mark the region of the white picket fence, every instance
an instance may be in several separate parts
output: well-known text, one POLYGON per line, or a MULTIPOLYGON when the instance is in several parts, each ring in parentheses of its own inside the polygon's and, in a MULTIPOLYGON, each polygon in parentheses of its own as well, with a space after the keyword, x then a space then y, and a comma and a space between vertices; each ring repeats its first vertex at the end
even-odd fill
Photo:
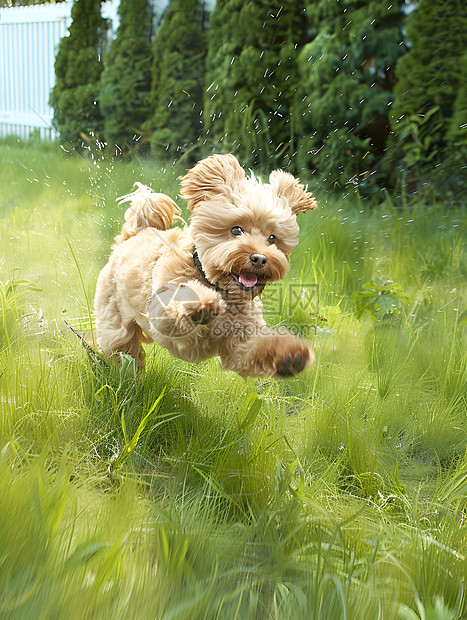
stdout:
MULTIPOLYGON (((54 65, 55 57, 60 39, 67 34, 67 30, 71 22, 71 11, 73 0, 64 3, 0 8, 0 137, 13 134, 26 139, 32 131, 38 130, 42 139, 51 139, 56 135, 52 127, 53 112, 48 103, 50 91, 55 82, 54 65)), ((118 25, 117 7, 118 1, 110 2, 102 4, 102 15, 111 21, 112 26, 111 31, 115 31, 118 25)))
MULTIPOLYGON (((27 138, 33 130, 39 131, 41 138, 50 139, 55 137, 55 132, 52 127, 53 111, 48 104, 50 91, 55 83, 54 62, 60 39, 67 34, 67 30, 71 22, 72 0, 55 4, 49 4, 0 8, 0 137, 11 135, 27 138)), ((115 35, 118 25, 118 10, 119 0, 109 0, 102 4, 102 16, 111 21, 110 36, 115 35)), ((167 7, 169 0, 151 0, 154 21, 156 25, 167 7)), ((204 0, 205 9, 209 12, 214 8, 216 0, 204 0)))

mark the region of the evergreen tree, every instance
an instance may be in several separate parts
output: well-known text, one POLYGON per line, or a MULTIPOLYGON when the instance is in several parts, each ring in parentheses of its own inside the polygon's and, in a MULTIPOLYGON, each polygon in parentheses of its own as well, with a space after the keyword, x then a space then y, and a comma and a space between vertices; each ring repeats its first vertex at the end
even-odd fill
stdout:
POLYGON ((119 27, 109 53, 105 58, 105 67, 102 75, 100 93, 100 107, 104 120, 104 133, 105 139, 115 152, 119 153, 123 150, 127 150, 134 140, 140 138, 143 125, 149 115, 149 103, 148 98, 151 76, 151 14, 149 0, 120 0, 119 9, 119 27))
POLYGON ((105 40, 107 25, 100 12, 101 6, 100 0, 75 0, 72 10, 72 22, 69 28, 69 35, 61 39, 55 62, 56 83, 50 94, 50 104, 54 110, 54 123, 60 132, 62 139, 75 147, 90 135, 98 135, 102 132, 103 120, 98 106, 99 90, 99 82, 102 70, 101 57, 105 40))
POLYGON ((453 111, 449 126, 447 138, 450 146, 452 146, 456 156, 461 155, 457 158, 465 164, 467 157, 467 50, 459 61, 459 86, 453 106, 453 111))
POLYGON ((202 129, 202 95, 204 83, 204 70, 205 46, 203 33, 204 25, 204 13, 200 0, 171 0, 168 8, 163 16, 163 20, 157 31, 153 45, 153 59, 151 101, 152 117, 149 125, 152 130, 151 149, 154 154, 175 157, 179 157, 197 142, 202 129))
POLYGON ((374 191, 375 181, 380 171, 374 172, 384 154, 389 130, 388 113, 393 100, 394 70, 398 57, 405 52, 401 25, 403 21, 402 6, 404 0, 343 0, 331 3, 327 0, 318 0, 307 5, 307 13, 313 39, 300 53, 299 60, 301 83, 297 105, 297 122, 303 141, 298 150, 297 161, 299 166, 317 170, 335 187, 344 188, 350 182, 358 185, 364 193, 374 191))
POLYGON ((288 166, 295 149, 294 111, 293 105, 298 79, 296 61, 296 48, 306 41, 306 21, 301 2, 294 0, 287 2, 264 0, 247 1, 239 0, 218 0, 210 20, 211 24, 205 83, 206 87, 204 110, 207 139, 212 149, 235 153, 243 163, 288 166))
MULTIPOLYGON (((467 47, 467 16, 464 0, 445 0, 441 2, 422 0, 409 18, 407 25, 407 37, 410 43, 410 49, 407 55, 399 60, 396 69, 397 82, 391 124, 399 139, 404 139, 399 150, 403 175, 410 187, 417 190, 424 187, 432 192, 432 198, 443 196, 451 188, 452 194, 457 194, 456 185, 461 178, 455 169, 449 170, 447 166, 460 154, 458 148, 462 141, 465 147, 465 101, 465 84, 466 76, 465 55, 467 47)), ((465 165, 465 149, 463 160, 465 165)))

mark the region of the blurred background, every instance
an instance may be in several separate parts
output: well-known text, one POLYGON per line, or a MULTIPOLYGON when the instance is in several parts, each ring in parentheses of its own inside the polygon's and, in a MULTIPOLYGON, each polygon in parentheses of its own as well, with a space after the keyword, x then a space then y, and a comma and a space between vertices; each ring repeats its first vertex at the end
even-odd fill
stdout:
POLYGON ((80 0, 37 5, 33 2, 9 2, 0 11, 0 135, 37 136, 48 140, 59 139, 67 149, 100 149, 111 155, 130 157, 137 153, 189 164, 213 152, 234 152, 244 165, 268 169, 283 167, 307 177, 316 174, 325 186, 339 193, 358 188, 360 195, 382 201, 386 190, 406 198, 456 203, 465 187, 467 144, 466 94, 467 72, 467 16, 461 0, 407 2, 403 1, 322 0, 281 2, 222 0, 115 0, 102 3, 96 0, 80 0))

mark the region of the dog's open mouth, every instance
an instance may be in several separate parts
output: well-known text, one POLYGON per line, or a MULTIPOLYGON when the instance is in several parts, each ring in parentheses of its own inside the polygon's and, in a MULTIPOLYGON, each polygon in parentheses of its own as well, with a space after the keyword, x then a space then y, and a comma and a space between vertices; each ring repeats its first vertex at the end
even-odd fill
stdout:
POLYGON ((246 291, 251 291, 257 286, 264 286, 264 282, 259 281, 257 273, 251 272, 245 272, 240 273, 239 275, 232 274, 233 279, 239 288, 246 291))

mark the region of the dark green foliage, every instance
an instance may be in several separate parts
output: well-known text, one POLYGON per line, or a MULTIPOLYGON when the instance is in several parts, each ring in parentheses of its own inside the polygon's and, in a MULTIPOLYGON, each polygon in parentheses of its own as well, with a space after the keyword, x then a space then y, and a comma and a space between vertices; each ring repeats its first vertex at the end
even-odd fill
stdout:
POLYGON ((119 10, 120 22, 116 38, 112 43, 110 51, 105 60, 105 68, 102 75, 100 94, 100 106, 104 121, 104 136, 112 150, 118 152, 128 149, 134 139, 139 139, 143 124, 149 116, 149 105, 148 96, 150 88, 151 70, 151 47, 150 43, 151 23, 151 14, 149 0, 120 0, 119 10))
POLYGON ((219 0, 211 15, 211 24, 206 73, 206 89, 204 111, 208 143, 215 150, 235 153, 244 164, 283 165, 288 165, 295 148, 295 132, 293 118, 293 103, 298 80, 296 62, 296 47, 304 42, 306 35, 306 22, 301 3, 294 0, 286 3, 262 0, 245 2, 240 0, 219 0))
POLYGON ((467 63, 466 55, 467 41, 467 16, 464 0, 446 0, 442 2, 422 0, 407 21, 407 37, 411 44, 409 53, 399 61, 396 68, 397 84, 395 88, 395 100, 392 112, 391 124, 398 137, 405 140, 401 147, 403 177, 414 190, 427 185, 432 198, 445 195, 448 190, 453 197, 461 190, 458 185, 460 166, 465 160, 467 153, 467 140, 465 127, 467 63), (452 169, 447 168, 452 163, 452 169))
POLYGON ((383 157, 389 131, 388 114, 393 98, 395 60, 405 51, 401 29, 403 2, 347 0, 332 2, 323 0, 307 4, 307 13, 313 39, 299 54, 300 88, 296 111, 297 121, 302 140, 297 157, 298 166, 318 171, 334 186, 341 188, 350 182, 359 185, 362 191, 370 191, 378 175, 372 173, 383 157))
POLYGON ((23 6, 35 5, 40 4, 48 4, 65 2, 67 0, 2 0, 0 3, 0 7, 23 6))
POLYGON ((421 0, 415 8, 404 0, 308 0, 304 3, 257 0, 218 0, 210 18, 210 28, 205 32, 206 16, 202 0, 170 0, 151 46, 151 0, 120 0, 120 28, 105 61, 104 73, 100 61, 106 29, 98 0, 75 0, 69 37, 62 39, 56 61, 56 84, 49 98, 55 113, 54 122, 66 142, 76 145, 93 135, 108 142, 114 152, 149 142, 156 157, 181 158, 188 164, 212 152, 233 152, 245 166, 294 168, 299 174, 316 173, 328 186, 342 191, 356 187, 363 196, 378 194, 382 188, 406 189, 433 202, 443 197, 455 202, 467 186, 467 86, 467 18, 463 0, 447 0, 441 3, 421 0))
POLYGON ((451 195, 457 200, 462 196, 464 196, 467 189, 467 170, 466 166, 467 158, 467 51, 460 60, 460 74, 459 85, 453 107, 453 112, 449 123, 449 127, 447 137, 448 148, 444 173, 449 183, 454 190, 451 195))
POLYGON ((99 94, 99 82, 102 70, 101 56, 106 33, 106 21, 101 17, 100 10, 101 4, 100 0, 75 0, 72 11, 72 22, 69 29, 69 35, 61 40, 55 63, 56 82, 50 96, 50 104, 54 110, 54 123, 60 132, 61 138, 73 146, 78 146, 88 135, 100 135, 103 123, 98 104, 99 94))
POLYGON ((203 34, 204 16, 201 2, 197 0, 172 0, 157 31, 153 46, 153 60, 151 100, 152 117, 148 124, 153 131, 151 142, 151 151, 157 155, 168 155, 172 157, 179 157, 197 142, 202 128, 202 98, 204 74, 205 43, 203 34))
POLYGON ((467 158, 467 81, 467 50, 459 60, 459 65, 460 75, 456 97, 454 101, 452 117, 451 116, 448 133, 448 141, 462 150, 464 164, 467 158))

